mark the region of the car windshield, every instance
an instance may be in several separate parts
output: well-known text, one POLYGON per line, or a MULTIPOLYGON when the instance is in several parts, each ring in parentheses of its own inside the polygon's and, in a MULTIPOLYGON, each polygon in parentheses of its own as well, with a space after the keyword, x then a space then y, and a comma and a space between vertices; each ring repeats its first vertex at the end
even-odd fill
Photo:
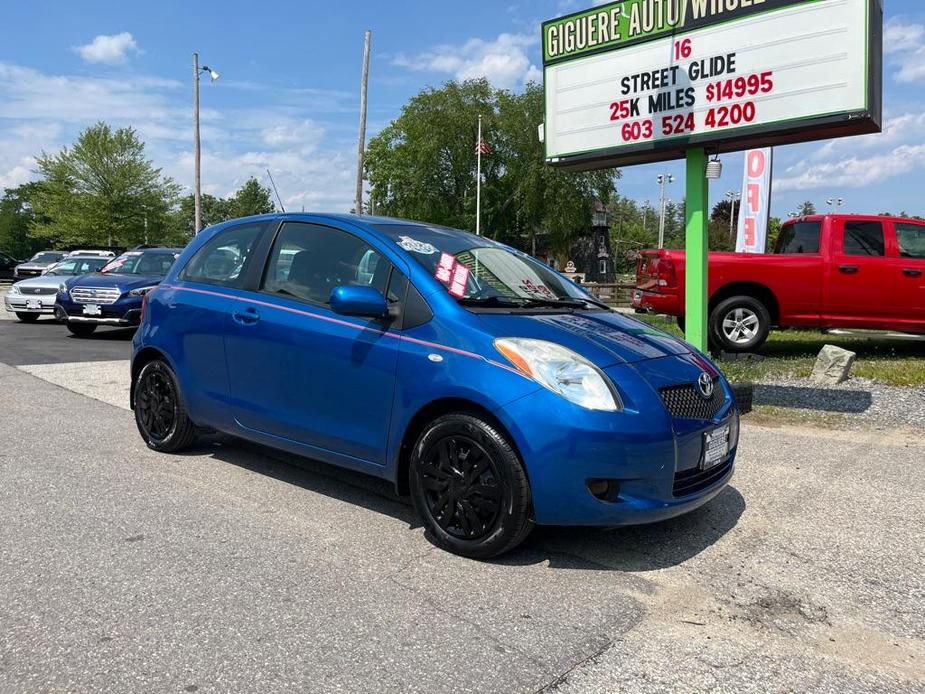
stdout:
POLYGON ((386 235, 413 257, 462 304, 512 307, 557 306, 583 308, 602 305, 598 301, 544 264, 526 254, 494 241, 462 231, 440 227, 404 224, 373 224, 374 228, 386 235))
POLYGON ((31 258, 30 262, 39 263, 51 263, 59 261, 64 257, 65 253, 53 252, 41 252, 36 254, 31 258))
POLYGON ((165 276, 178 256, 178 252, 160 251, 131 251, 124 254, 111 261, 102 268, 101 273, 165 276))
POLYGON ((107 258, 72 258, 57 264, 50 269, 46 274, 58 276, 68 276, 86 274, 99 271, 107 262, 107 258))

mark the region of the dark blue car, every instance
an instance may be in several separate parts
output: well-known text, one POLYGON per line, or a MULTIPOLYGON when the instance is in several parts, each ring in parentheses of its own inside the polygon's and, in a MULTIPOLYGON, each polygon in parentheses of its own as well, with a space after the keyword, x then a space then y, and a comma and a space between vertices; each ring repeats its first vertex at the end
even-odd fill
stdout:
POLYGON ((90 336, 100 325, 119 327, 137 326, 140 321, 143 296, 161 282, 179 255, 181 249, 169 248, 151 248, 126 252, 108 263, 99 272, 71 279, 61 284, 56 299, 55 314, 58 319, 65 322, 71 333, 78 337, 90 336))
POLYGON ((392 480, 401 494, 409 492, 433 542, 470 558, 488 558, 517 546, 535 524, 611 526, 659 521, 693 510, 717 495, 732 477, 739 430, 738 413, 727 381, 709 360, 686 343, 605 306, 547 266, 512 248, 462 231, 394 219, 343 215, 284 214, 236 220, 207 230, 196 237, 161 284, 145 296, 144 316, 134 341, 131 402, 141 436, 154 451, 176 451, 191 445, 202 427, 392 480))

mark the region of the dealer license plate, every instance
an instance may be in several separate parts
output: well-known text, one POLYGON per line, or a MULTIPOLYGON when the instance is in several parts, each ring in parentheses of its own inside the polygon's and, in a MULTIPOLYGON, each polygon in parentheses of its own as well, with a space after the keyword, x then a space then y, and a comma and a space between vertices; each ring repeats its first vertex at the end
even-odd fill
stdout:
POLYGON ((27 300, 26 305, 27 310, 41 310, 42 306, 40 300, 35 299, 27 300))
POLYGON ((728 456, 729 450, 730 426, 726 425, 705 433, 704 451, 705 449, 704 460, 701 468, 706 470, 716 466, 728 456))
POLYGON ((97 305, 91 304, 87 304, 83 306, 83 314, 91 316, 97 316, 101 315, 101 308, 97 305))

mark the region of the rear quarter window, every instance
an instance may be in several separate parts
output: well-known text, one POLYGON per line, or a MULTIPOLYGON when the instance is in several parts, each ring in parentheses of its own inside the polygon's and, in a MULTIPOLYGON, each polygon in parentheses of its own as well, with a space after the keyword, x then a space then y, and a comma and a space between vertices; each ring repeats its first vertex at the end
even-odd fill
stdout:
POLYGON ((908 258, 925 259, 925 224, 903 223, 896 223, 897 240, 901 257, 908 258))
POLYGON ((775 254, 818 254, 820 249, 821 221, 807 221, 787 224, 781 227, 775 254))

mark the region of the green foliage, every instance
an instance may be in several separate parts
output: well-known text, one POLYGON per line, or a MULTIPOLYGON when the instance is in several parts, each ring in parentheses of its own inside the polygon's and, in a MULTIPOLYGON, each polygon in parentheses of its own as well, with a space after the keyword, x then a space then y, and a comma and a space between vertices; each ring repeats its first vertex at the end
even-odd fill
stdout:
POLYGON ((4 191, 4 195, 0 200, 0 249, 17 259, 26 259, 32 256, 37 251, 45 249, 46 243, 40 239, 34 239, 29 236, 29 229, 37 220, 36 214, 30 202, 40 184, 36 182, 30 182, 4 191))
POLYGON ((133 128, 114 129, 101 122, 81 132, 75 144, 54 154, 43 153, 36 162, 44 180, 33 192, 29 200, 38 217, 31 221, 31 235, 52 245, 105 244, 132 247, 167 229, 168 213, 174 205, 179 187, 144 157, 144 145, 133 128))
MULTIPOLYGON (((204 228, 232 219, 254 215, 270 213, 276 210, 272 198, 272 192, 270 188, 262 186, 256 178, 250 178, 230 198, 220 198, 207 194, 201 195, 201 221, 204 228)), ((173 215, 172 226, 188 240, 195 233, 194 195, 188 195, 180 199, 179 206, 173 215)))
POLYGON ((811 201, 805 201, 799 206, 797 211, 799 216, 808 216, 817 214, 816 205, 811 201))
POLYGON ((474 230, 476 207, 476 149, 478 116, 483 116, 483 137, 490 145, 493 153, 483 156, 482 227, 486 235, 520 244, 536 233, 548 232, 552 248, 561 254, 567 253, 576 235, 589 227, 595 198, 608 202, 620 172, 612 170, 578 174, 559 171, 545 165, 543 146, 537 135, 537 126, 543 122, 543 88, 530 84, 522 94, 493 89, 485 79, 462 82, 448 82, 441 88, 422 91, 405 105, 400 116, 370 141, 366 158, 366 176, 372 187, 371 206, 377 213, 474 230))

